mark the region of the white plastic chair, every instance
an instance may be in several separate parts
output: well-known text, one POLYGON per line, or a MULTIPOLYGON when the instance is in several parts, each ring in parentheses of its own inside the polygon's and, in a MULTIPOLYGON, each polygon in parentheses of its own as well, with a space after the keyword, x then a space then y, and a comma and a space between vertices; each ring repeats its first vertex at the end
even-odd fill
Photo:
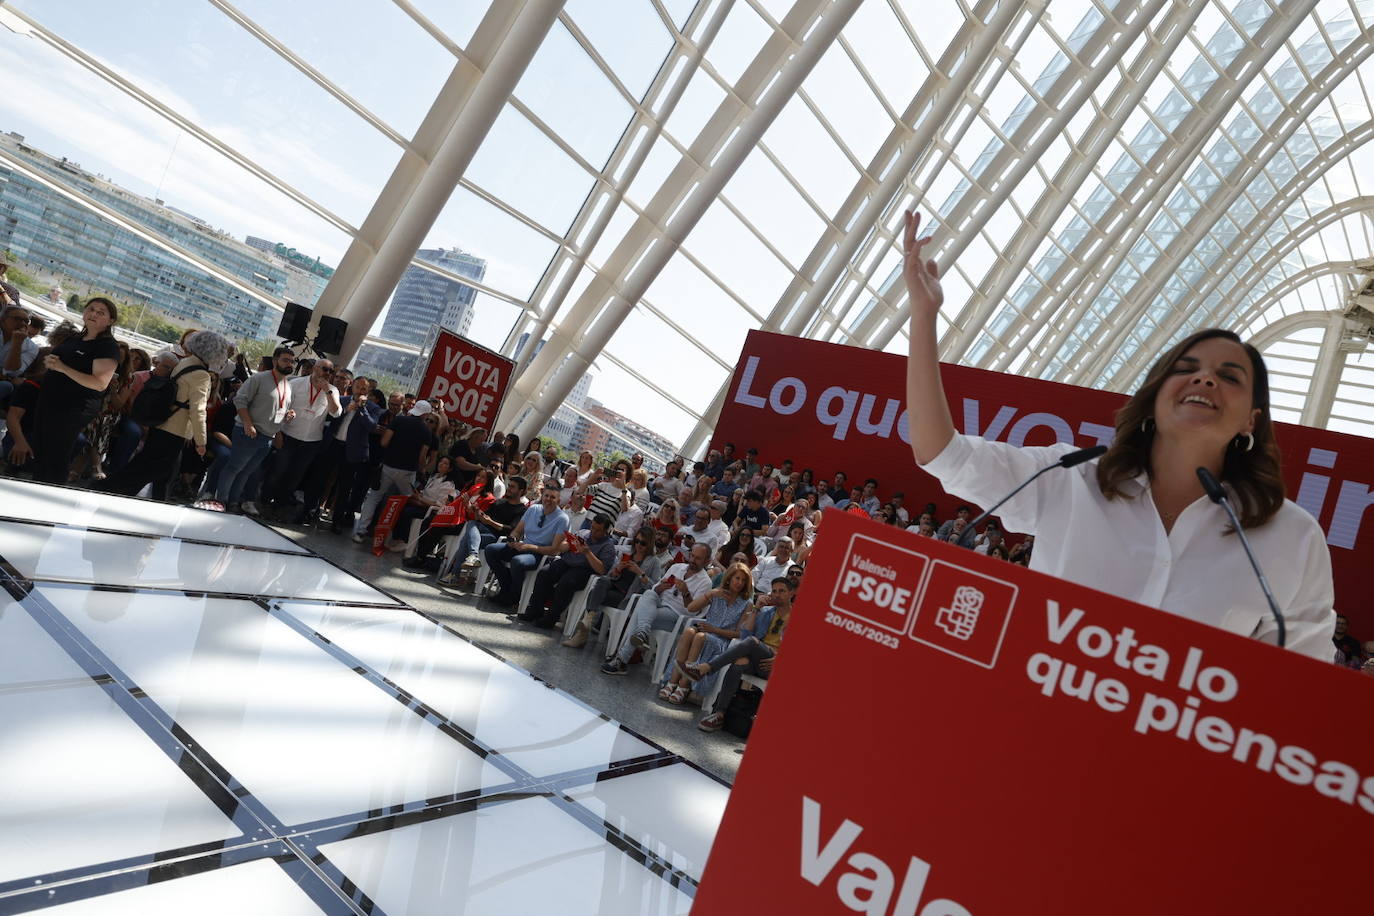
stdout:
POLYGON ((670 631, 658 630, 650 631, 654 637, 654 654, 650 669, 650 681, 655 684, 662 680, 666 673, 667 666, 675 656, 675 647, 689 620, 693 618, 689 615, 681 615, 670 631))
POLYGON ((594 585, 604 577, 593 575, 588 581, 572 598, 564 617, 564 637, 571 637, 575 631, 577 624, 585 614, 587 606, 588 597, 594 585))
MULTIPOLYGON (((457 559, 458 533, 447 535, 443 539, 445 555, 436 574, 436 582, 453 572, 457 559)), ((480 548, 475 555, 480 559, 474 589, 474 595, 480 595, 490 571, 486 562, 485 553, 485 548, 480 548)), ((500 537, 496 542, 505 542, 508 538, 500 537)))
POLYGON ((512 613, 519 615, 523 614, 530 600, 537 575, 551 560, 551 556, 541 556, 535 567, 527 571, 522 583, 521 593, 518 601, 512 613))
POLYGON ((644 596, 653 593, 645 591, 633 595, 624 608, 612 606, 604 608, 598 644, 602 642, 606 644, 605 657, 608 659, 618 652, 626 637, 629 622, 644 596))
POLYGON ((422 518, 412 520, 407 536, 406 548, 403 554, 403 559, 411 559, 415 554, 424 522, 438 511, 438 507, 430 506, 422 518))
MULTIPOLYGON (((716 676, 714 685, 709 695, 703 700, 702 709, 704 715, 709 715, 718 711, 715 706, 722 688, 724 679, 724 670, 722 669, 720 676, 716 676)), ((761 692, 766 689, 767 679, 751 674, 743 674, 741 678, 742 682, 753 685, 761 692)))

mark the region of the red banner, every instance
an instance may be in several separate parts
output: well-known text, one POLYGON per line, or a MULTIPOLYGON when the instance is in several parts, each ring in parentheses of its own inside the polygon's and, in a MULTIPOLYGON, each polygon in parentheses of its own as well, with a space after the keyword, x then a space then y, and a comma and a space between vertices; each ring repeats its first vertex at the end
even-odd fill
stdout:
MULTIPOLYGON (((942 518, 949 518, 960 501, 946 495, 935 480, 916 468, 908 445, 905 409, 905 356, 752 330, 748 336, 715 430, 712 448, 733 441, 741 455, 750 445, 759 449, 760 460, 776 464, 791 457, 797 470, 812 468, 820 480, 844 470, 852 487, 869 477, 878 478, 882 497, 903 490, 907 509, 917 514, 927 501, 937 502, 942 518)), ((1362 529, 1365 512, 1374 502, 1374 439, 1281 423, 1275 424, 1289 497, 1316 517, 1326 533, 1335 575, 1336 609, 1352 619, 1351 631, 1359 640, 1374 639, 1374 605, 1366 601, 1368 568, 1374 567, 1374 523, 1362 529)), ((941 372, 957 430, 1022 446, 1071 442, 1083 447, 1111 442, 1115 411, 1126 401, 1124 395, 944 363, 941 372)))
POLYGON ((446 413, 450 419, 491 430, 509 385, 514 363, 510 360, 446 330, 441 330, 425 371, 420 388, 421 396, 446 413))
POLYGON ((381 556, 386 551, 386 547, 396 523, 409 499, 409 495, 391 495, 386 501, 374 529, 372 548, 374 555, 381 556))
POLYGON ((1368 912, 1370 892, 1363 882, 1374 821, 1374 678, 832 509, 827 513, 695 900, 694 914, 863 912, 888 916, 998 916, 1002 914, 1312 914, 1368 912))

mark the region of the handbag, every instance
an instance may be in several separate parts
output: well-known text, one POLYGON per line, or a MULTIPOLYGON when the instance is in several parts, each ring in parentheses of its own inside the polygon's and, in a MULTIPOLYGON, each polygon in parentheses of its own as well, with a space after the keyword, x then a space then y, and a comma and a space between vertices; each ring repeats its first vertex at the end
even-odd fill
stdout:
POLYGON ((763 695, 762 691, 742 688, 736 692, 724 714, 723 729, 742 739, 747 739, 752 728, 763 695))

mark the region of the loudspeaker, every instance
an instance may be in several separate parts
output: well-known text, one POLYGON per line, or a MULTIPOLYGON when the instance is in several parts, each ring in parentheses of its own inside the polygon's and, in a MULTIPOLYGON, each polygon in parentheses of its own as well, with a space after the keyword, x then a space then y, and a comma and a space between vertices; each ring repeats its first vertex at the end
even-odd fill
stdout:
POLYGON ((347 322, 336 317, 330 316, 321 316, 314 345, 316 351, 323 354, 337 355, 342 351, 348 326, 347 322))
POLYGON ((287 302, 277 333, 278 338, 286 341, 301 342, 305 340, 308 327, 312 314, 312 309, 299 303, 287 302))

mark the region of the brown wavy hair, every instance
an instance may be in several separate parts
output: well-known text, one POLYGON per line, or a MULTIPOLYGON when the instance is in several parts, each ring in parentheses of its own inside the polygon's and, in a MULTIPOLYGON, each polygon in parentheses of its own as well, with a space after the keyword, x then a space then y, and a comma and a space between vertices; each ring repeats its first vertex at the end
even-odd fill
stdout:
POLYGON ((1221 338, 1240 344, 1249 356, 1252 366, 1252 407, 1261 410, 1253 430, 1254 446, 1247 452, 1237 439, 1226 450, 1221 478, 1233 489, 1241 526, 1248 529, 1263 525, 1277 513, 1285 498, 1279 451, 1269 410, 1270 402, 1267 368, 1259 351, 1228 329, 1211 328, 1195 332, 1164 353, 1150 369, 1142 385, 1116 414, 1114 440, 1108 451, 1097 463, 1097 476, 1100 490, 1107 499, 1130 498, 1121 488, 1121 484, 1143 473, 1152 474, 1150 455, 1155 433, 1153 410, 1157 393, 1179 359, 1198 343, 1213 338, 1221 338))

